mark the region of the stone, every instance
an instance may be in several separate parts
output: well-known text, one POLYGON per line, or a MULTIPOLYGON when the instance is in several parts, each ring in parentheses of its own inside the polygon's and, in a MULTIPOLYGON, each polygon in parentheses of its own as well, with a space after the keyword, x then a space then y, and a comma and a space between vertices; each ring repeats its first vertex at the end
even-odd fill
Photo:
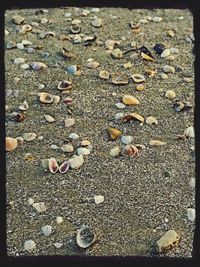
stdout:
POLYGON ((42 233, 46 236, 49 236, 52 232, 52 226, 50 225, 46 225, 41 228, 42 233))
POLYGON ((169 99, 170 100, 174 99, 176 96, 175 92, 173 90, 169 90, 165 93, 165 97, 169 99))
POLYGON ((172 66, 168 65, 164 65, 163 67, 163 71, 166 73, 175 73, 175 68, 172 66))
POLYGON ((121 138, 121 142, 124 144, 128 144, 132 142, 133 141, 133 137, 128 135, 126 136, 122 136, 121 138))
POLYGON ((122 103, 116 103, 115 106, 119 109, 124 109, 126 106, 122 103))
POLYGON ((114 59, 118 59, 122 58, 123 55, 121 50, 118 48, 114 49, 113 49, 111 53, 111 54, 114 59))
POLYGON ((69 128, 70 127, 74 125, 75 123, 75 119, 73 118, 66 118, 65 121, 65 127, 69 128))
POLYGON ((52 116, 45 114, 44 117, 47 122, 51 123, 55 121, 55 120, 52 116))
POLYGON ((17 58, 14 60, 14 64, 18 64, 16 65, 24 63, 26 61, 22 58, 17 58))
POLYGON ((166 251, 176 246, 178 246, 178 244, 180 240, 180 236, 173 230, 168 230, 157 242, 158 253, 159 252, 161 253, 166 251))
POLYGON ((194 222, 196 217, 196 213, 194 208, 189 208, 187 209, 187 213, 188 219, 192 222, 194 222))
POLYGON ((62 146, 61 149, 64 153, 65 152, 69 153, 74 151, 74 149, 73 145, 67 144, 66 144, 62 146))
POLYGON ((170 54, 170 49, 165 49, 161 54, 161 58, 165 58, 169 56, 170 54))
POLYGON ((47 208, 46 207, 44 203, 45 202, 39 202, 37 203, 33 203, 33 207, 40 213, 46 211, 47 208))
POLYGON ((69 136, 69 138, 74 139, 78 139, 79 137, 79 135, 75 133, 71 133, 69 136))
POLYGON ((77 154, 80 155, 89 155, 90 154, 90 150, 86 148, 79 147, 77 150, 77 154))
POLYGON ((57 224, 61 224, 63 222, 63 218, 60 216, 59 215, 56 219, 57 224))
POLYGON ((24 45, 21 43, 17 43, 17 48, 21 50, 25 49, 24 48, 24 45))
POLYGON ((122 102, 126 105, 138 105, 139 104, 139 100, 136 98, 130 95, 123 95, 122 100, 122 102))
POLYGON ((124 117, 124 113, 120 112, 118 113, 116 113, 114 117, 115 120, 118 120, 123 118, 124 117))
POLYGON ((25 63, 26 64, 22 64, 21 66, 21 70, 22 69, 26 70, 31 68, 30 67, 29 65, 25 63))
POLYGON ((24 249, 29 252, 32 252, 36 247, 36 243, 32 240, 26 240, 24 243, 24 249))
POLYGON ((188 127, 184 132, 184 134, 186 137, 195 138, 195 136, 194 127, 188 127))
POLYGON ((74 155, 73 157, 69 159, 70 166, 72 169, 76 169, 80 168, 80 167, 84 162, 83 155, 79 155, 79 156, 74 155))
POLYGON ((94 198, 95 204, 98 204, 96 205, 103 203, 104 201, 104 196, 100 195, 95 195, 94 198))
POLYGON ((81 142, 81 146, 87 146, 91 144, 92 143, 88 140, 82 140, 81 142))

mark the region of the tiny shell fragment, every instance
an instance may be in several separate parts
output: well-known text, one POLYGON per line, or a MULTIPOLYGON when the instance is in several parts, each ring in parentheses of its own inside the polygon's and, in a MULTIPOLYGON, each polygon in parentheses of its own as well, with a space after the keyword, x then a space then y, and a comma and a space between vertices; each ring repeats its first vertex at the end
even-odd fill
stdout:
POLYGON ((55 120, 52 116, 48 115, 45 114, 44 116, 47 122, 51 123, 55 121, 55 120))
POLYGON ((151 116, 150 116, 146 118, 146 123, 152 125, 150 124, 154 124, 158 125, 158 122, 156 118, 151 116))
POLYGON ((144 75, 138 74, 133 74, 131 77, 135 83, 140 83, 145 81, 145 79, 144 75))
POLYGON ((24 140, 27 141, 31 141, 35 139, 37 135, 34 133, 24 133, 23 136, 24 140))
POLYGON ((45 206, 44 202, 39 202, 37 203, 33 203, 33 206, 39 213, 42 212, 46 211, 47 207, 45 206))
POLYGON ((165 93, 165 97, 169 99, 170 100, 174 99, 176 96, 175 92, 173 90, 169 90, 165 93))
POLYGON ((154 146, 159 146, 166 145, 166 142, 164 142, 157 140, 151 140, 149 143, 149 145, 154 146))
POLYGON ((101 79, 105 79, 105 80, 109 79, 109 75, 110 76, 108 72, 103 70, 101 72, 100 70, 99 76, 101 79))
POLYGON ((168 230, 157 242, 158 252, 160 252, 161 253, 166 251, 176 246, 178 246, 178 244, 180 240, 180 236, 173 230, 168 230))
POLYGON ((107 129, 107 130, 109 137, 111 140, 117 139, 118 137, 122 135, 122 132, 118 129, 110 127, 107 129))
POLYGON ((123 121, 125 122, 129 122, 131 120, 137 120, 143 123, 144 121, 144 117, 143 117, 140 115, 136 113, 132 112, 132 113, 127 114, 123 117, 123 121))
POLYGON ((139 104, 139 100, 136 98, 130 95, 124 95, 122 98, 122 102, 127 105, 138 105, 139 104))
POLYGON ((75 123, 75 119, 73 118, 66 118, 65 121, 65 127, 70 127, 74 125, 75 123))

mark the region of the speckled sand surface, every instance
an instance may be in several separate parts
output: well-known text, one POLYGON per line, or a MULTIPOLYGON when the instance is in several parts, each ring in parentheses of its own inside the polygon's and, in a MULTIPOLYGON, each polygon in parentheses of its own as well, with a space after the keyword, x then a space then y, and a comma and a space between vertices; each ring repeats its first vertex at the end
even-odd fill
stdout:
POLYGON ((189 185, 191 178, 195 176, 195 166, 192 148, 195 139, 177 140, 177 135, 182 134, 187 127, 193 125, 194 109, 185 112, 176 112, 164 95, 167 90, 172 89, 183 100, 194 103, 194 81, 188 83, 183 80, 184 76, 194 78, 194 56, 192 52, 193 44, 185 39, 193 32, 193 15, 187 10, 132 10, 117 8, 101 8, 98 13, 91 13, 84 18, 79 15, 84 8, 76 9, 71 7, 67 9, 48 9, 48 13, 35 15, 35 9, 7 10, 5 14, 5 29, 9 31, 9 35, 5 36, 5 43, 12 41, 18 43, 26 39, 34 43, 29 47, 42 46, 32 54, 20 49, 5 50, 5 71, 6 89, 18 90, 18 97, 8 96, 5 101, 9 108, 6 119, 6 135, 13 137, 21 136, 26 132, 34 132, 39 136, 44 136, 43 140, 26 141, 15 150, 6 153, 7 181, 6 185, 7 199, 7 250, 9 255, 91 255, 95 256, 136 255, 150 256, 150 251, 157 240, 169 229, 175 230, 181 237, 179 246, 166 253, 166 256, 191 257, 194 228, 195 224, 187 219, 187 208, 195 206, 194 191, 189 185), (94 44, 88 47, 68 41, 59 41, 58 36, 62 34, 69 34, 70 21, 63 14, 71 12, 71 19, 81 19, 82 34, 90 35, 94 34, 103 42, 109 39, 121 40, 120 48, 125 51, 133 40, 138 47, 146 45, 156 58, 154 62, 145 61, 139 56, 135 59, 130 59, 132 52, 119 59, 113 59, 105 51, 105 46, 94 44), (71 131, 76 133, 81 137, 73 142, 75 149, 83 138, 90 140, 93 147, 91 154, 84 157, 85 163, 77 170, 71 170, 65 174, 44 172, 40 160, 54 156, 60 163, 74 154, 65 154, 60 150, 53 150, 50 146, 54 144, 60 147, 66 141, 71 131), (116 145, 123 146, 120 139, 109 141, 105 130, 110 126, 118 128, 125 134, 134 136, 133 144, 141 144, 145 146, 137 158, 111 158, 108 151, 116 145), (140 105, 126 108, 122 112, 136 111, 144 117, 155 116, 158 121, 158 125, 131 123, 124 124, 113 119, 114 115, 120 111, 114 104, 120 101, 123 94, 130 94, 140 99, 140 105), (157 69, 157 74, 152 78, 146 76, 145 91, 136 91, 133 81, 124 86, 115 86, 109 81, 101 80, 98 76, 99 71, 104 69, 112 73, 125 73, 130 76, 134 73, 144 74, 146 69, 157 69), (69 129, 64 127, 64 120, 67 115, 67 107, 63 102, 64 96, 57 88, 58 82, 69 78, 73 81, 74 87, 70 94, 73 100, 72 111, 77 123, 69 129), (94 245, 85 250, 78 248, 75 242, 76 230, 83 225, 87 225, 103 235, 94 245), (152 47, 157 43, 162 43, 169 48, 174 47, 180 49, 173 62, 155 55, 152 47), (33 30, 24 35, 18 33, 17 28, 22 28, 12 23, 12 17, 17 14, 26 18, 24 23, 39 22, 39 26, 33 26, 33 30), (54 105, 39 104, 38 97, 29 93, 43 91, 61 96, 61 103, 54 105), (41 71, 23 70, 19 65, 13 64, 13 59, 23 57, 26 63, 42 61, 49 67, 41 71), (20 123, 11 121, 10 116, 26 98, 29 105, 25 120, 20 123), (162 17, 162 22, 150 22, 140 25, 141 33, 133 34, 128 24, 132 21, 137 22, 147 16, 162 17), (44 202, 48 209, 40 214, 27 202, 30 197, 36 202, 44 202), (80 76, 74 76, 66 73, 66 66, 80 64, 82 73, 80 76), (77 57, 70 61, 64 60, 60 54, 63 46, 68 47, 77 57), (165 64, 174 66, 177 72, 170 74, 166 80, 161 79, 162 68, 165 64), (30 239, 36 242, 36 249, 31 253, 24 250, 24 242, 30 239), (86 62, 90 57, 101 63, 97 69, 87 69, 86 62), (152 138, 166 141, 167 145, 159 147, 150 147, 149 142, 152 138), (91 27, 91 19, 94 15, 102 19, 102 28, 91 27), (41 31, 54 31, 56 36, 41 40, 38 36, 41 31), (52 233, 48 238, 42 234, 41 228, 48 224, 54 228, 52 233), (94 195, 104 195, 105 201, 97 206, 93 200, 94 195), (55 122, 51 124, 44 120, 44 113, 55 117, 55 122), (124 69, 123 64, 129 61, 134 65, 129 69, 124 69), (175 30, 175 37, 167 36, 167 30, 175 30), (46 18, 53 21, 46 24, 40 24, 41 19, 46 18), (34 155, 32 160, 25 160, 26 152, 34 155), (58 225, 55 220, 59 216, 63 216, 63 222, 58 225), (63 243, 62 248, 55 248, 55 242, 63 243), (42 91, 36 87, 42 83, 46 86, 42 91), (170 171, 170 177, 165 177, 164 171, 170 171), (49 52, 49 57, 43 57, 42 52, 49 52), (14 81, 15 77, 21 78, 17 85, 14 81))

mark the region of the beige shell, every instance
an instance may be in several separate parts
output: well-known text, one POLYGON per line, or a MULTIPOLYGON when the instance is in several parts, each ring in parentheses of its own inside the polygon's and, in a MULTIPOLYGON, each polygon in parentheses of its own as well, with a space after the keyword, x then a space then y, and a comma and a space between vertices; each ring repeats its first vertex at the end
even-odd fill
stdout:
POLYGON ((113 50, 112 50, 111 54, 114 59, 119 59, 123 57, 123 55, 122 51, 118 48, 113 50))
POLYGON ((20 110, 25 111, 29 108, 28 102, 25 100, 19 107, 20 110))
POLYGON ((10 137, 6 137, 6 151, 11 151, 15 149, 16 149, 16 148, 18 144, 17 139, 15 138, 10 137))
POLYGON ((170 100, 174 99, 176 96, 175 92, 173 90, 169 90, 165 93, 165 97, 169 99, 170 100))
POLYGON ((58 87, 59 90, 68 90, 72 88, 71 84, 72 86, 72 82, 67 80, 62 80, 64 81, 59 82, 58 87))
POLYGON ((130 68, 132 67, 132 63, 129 61, 130 62, 126 62, 123 66, 125 69, 130 68))
POLYGON ((112 78, 112 83, 118 85, 125 85, 129 83, 129 80, 126 76, 122 75, 118 76, 120 75, 114 75, 112 78))
POLYGON ((56 95, 53 95, 53 102, 54 104, 58 104, 60 101, 60 96, 56 95))
POLYGON ((122 102, 127 105, 138 105, 139 104, 139 100, 136 98, 130 95, 124 95, 122 98, 122 102))
POLYGON ((144 121, 144 117, 143 117, 140 115, 136 113, 132 112, 132 113, 127 114, 123 117, 123 121, 126 122, 130 121, 131 120, 137 120, 143 123, 144 121))
POLYGON ((110 127, 107 129, 107 130, 109 137, 111 140, 115 140, 116 139, 122 135, 122 132, 118 129, 110 127))
POLYGON ((24 24, 19 32, 22 34, 26 34, 24 33, 28 32, 32 30, 32 26, 28 24, 25 24, 25 26, 24 24))
POLYGON ((53 95, 49 94, 51 93, 44 92, 40 92, 42 93, 38 93, 39 99, 40 102, 43 103, 47 104, 48 103, 52 103, 54 100, 53 95))
POLYGON ((99 62, 93 61, 92 62, 88 62, 86 65, 87 67, 91 69, 95 69, 100 65, 99 62))
POLYGON ((146 118, 146 123, 151 125, 154 124, 158 125, 158 122, 156 118, 152 116, 150 116, 146 118))
POLYGON ((151 140, 149 143, 149 145, 154 146, 159 146, 166 145, 166 142, 164 142, 157 140, 151 140))
POLYGON ((135 83, 140 83, 145 81, 145 79, 144 75, 138 74, 133 74, 131 77, 135 83))
POLYGON ((100 70, 99 76, 101 79, 105 79, 105 80, 109 79, 109 75, 110 76, 108 72, 104 70, 102 70, 101 72, 100 70))
POLYGON ((173 230, 168 230, 157 242, 158 253, 159 252, 164 252, 176 246, 178 246, 180 240, 180 236, 173 230))
POLYGON ((65 121, 65 127, 70 127, 74 125, 75 123, 75 119, 73 118, 66 118, 65 121))
POLYGON ((43 39, 49 36, 53 36, 54 38, 56 36, 54 32, 50 31, 46 32, 44 32, 40 33, 39 38, 43 39))
POLYGON ((48 115, 45 114, 44 117, 47 122, 51 123, 55 121, 55 120, 52 116, 48 115))
POLYGON ((82 140, 81 142, 81 146, 87 146, 91 144, 92 143, 88 140, 82 140))
POLYGON ((35 139, 37 135, 36 134, 31 132, 32 133, 24 133, 23 136, 24 140, 27 141, 31 141, 35 139))

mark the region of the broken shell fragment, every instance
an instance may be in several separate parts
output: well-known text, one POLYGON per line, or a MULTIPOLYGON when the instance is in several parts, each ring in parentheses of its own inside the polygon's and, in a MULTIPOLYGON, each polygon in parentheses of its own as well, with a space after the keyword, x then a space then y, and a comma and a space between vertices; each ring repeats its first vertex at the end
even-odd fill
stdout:
POLYGON ((60 101, 60 96, 56 95, 51 96, 53 97, 53 102, 54 104, 58 104, 60 101))
POLYGON ((96 240, 96 236, 93 232, 92 229, 86 226, 84 226, 78 230, 77 233, 76 237, 76 241, 79 247, 84 248, 86 248, 92 245, 96 240))
POLYGON ((122 132, 118 129, 110 127, 107 129, 107 130, 109 137, 111 140, 115 140, 116 139, 122 135, 122 132))
POLYGON ((132 120, 137 120, 143 123, 144 121, 144 117, 142 117, 142 116, 138 114, 133 112, 133 113, 126 114, 123 118, 123 122, 128 122, 132 120))
POLYGON ((127 156, 133 157, 137 157, 138 155, 138 150, 136 146, 127 144, 123 149, 122 151, 122 155, 127 156))
POLYGON ((43 69, 48 67, 43 63, 41 62, 34 62, 30 64, 30 67, 34 70, 38 71, 43 69))
POLYGON ((22 24, 25 20, 25 18, 19 15, 15 15, 17 16, 13 16, 12 19, 14 23, 18 25, 22 24))
POLYGON ((118 85, 125 85, 129 83, 129 79, 124 75, 120 75, 119 77, 119 75, 115 75, 114 77, 113 75, 112 82, 113 84, 118 85))
POLYGON ((38 93, 39 99, 40 102, 42 103, 49 104, 47 103, 52 103, 54 100, 53 95, 50 94, 46 92, 40 92, 42 93, 38 93))
POLYGON ((19 33, 24 34, 27 32, 28 32, 32 30, 32 26, 28 24, 24 24, 26 25, 23 25, 19 32, 19 33))
POLYGON ((6 137, 6 151, 11 151, 15 149, 16 149, 16 148, 18 144, 18 142, 16 138, 8 137, 6 137))
POLYGON ((180 236, 173 230, 168 230, 157 242, 158 253, 159 252, 161 253, 171 249, 172 248, 176 246, 178 246, 180 240, 180 236))
POLYGON ((51 36, 55 37, 56 36, 54 32, 50 31, 46 32, 44 32, 40 33, 39 38, 42 39, 46 38, 47 37, 51 36))
POLYGON ((94 198, 95 204, 97 204, 97 205, 104 202, 104 196, 100 195, 95 195, 94 198))
POLYGON ((30 141, 31 141, 35 139, 37 135, 34 133, 24 133, 23 136, 24 140, 29 142, 30 141))
POLYGON ((160 57, 161 55, 161 58, 165 58, 169 56, 170 54, 170 49, 166 49, 161 53, 160 57))
POLYGON ((116 49, 115 49, 111 52, 111 56, 115 59, 119 59, 122 58, 123 54, 121 50, 118 48, 116 49))
POLYGON ((152 116, 150 116, 146 118, 146 123, 151 125, 154 124, 158 125, 158 122, 156 118, 152 116))
POLYGON ((127 105, 138 105, 139 104, 139 100, 136 98, 130 95, 124 95, 122 98, 122 102, 127 105))
POLYGON ((50 158, 49 160, 49 164, 48 168, 49 166, 49 171, 54 174, 58 171, 59 167, 57 162, 55 158, 50 158))
POLYGON ((59 168, 59 172, 62 173, 66 173, 69 169, 69 165, 70 167, 69 161, 64 161, 59 168))
POLYGON ((78 155, 80 156, 74 155, 73 157, 69 159, 70 167, 70 168, 75 169, 81 168, 80 167, 84 162, 84 160, 83 155, 78 155))
POLYGON ((75 123, 75 119, 73 118, 66 118, 65 121, 65 127, 70 127, 74 125, 75 123))
POLYGON ((143 46, 138 50, 140 50, 141 56, 143 59, 147 60, 154 61, 154 58, 150 51, 149 51, 147 47, 143 46))
POLYGON ((174 99, 176 96, 175 92, 173 90, 169 90, 165 93, 165 97, 169 99, 170 100, 174 99))
POLYGON ((64 152, 65 152, 69 153, 74 151, 74 147, 72 145, 68 144, 65 144, 61 146, 61 150, 64 152))
POLYGON ((72 85, 72 82, 67 80, 62 80, 64 81, 59 82, 58 87, 59 90, 68 90, 72 88, 71 83, 72 85))
POLYGON ((157 54, 160 54, 158 55, 163 54, 161 53, 165 50, 165 46, 162 44, 156 44, 153 48, 157 54))
POLYGON ((138 84, 135 89, 138 91, 143 91, 145 87, 144 84, 138 84))
POLYGON ((55 120, 52 116, 48 115, 44 115, 45 120, 50 123, 54 122, 55 120))
POLYGON ((195 136, 194 127, 189 127, 184 131, 184 135, 187 137, 194 138, 195 136))
POLYGON ((29 107, 28 102, 26 100, 22 103, 23 104, 19 106, 19 109, 23 111, 26 111, 29 107))
POLYGON ((131 77, 135 83, 140 83, 145 81, 145 79, 144 75, 138 74, 133 74, 131 77))
POLYGON ((157 140, 151 140, 149 143, 149 145, 154 146, 159 146, 166 145, 166 142, 161 141, 157 140))
POLYGON ((100 64, 98 63, 100 62, 93 61, 92 62, 88 62, 86 65, 88 68, 93 69, 97 68, 100 64))
POLYGON ((100 71, 99 76, 101 79, 105 79, 105 80, 109 79, 109 75, 110 76, 108 72, 103 70, 104 71, 100 71))

